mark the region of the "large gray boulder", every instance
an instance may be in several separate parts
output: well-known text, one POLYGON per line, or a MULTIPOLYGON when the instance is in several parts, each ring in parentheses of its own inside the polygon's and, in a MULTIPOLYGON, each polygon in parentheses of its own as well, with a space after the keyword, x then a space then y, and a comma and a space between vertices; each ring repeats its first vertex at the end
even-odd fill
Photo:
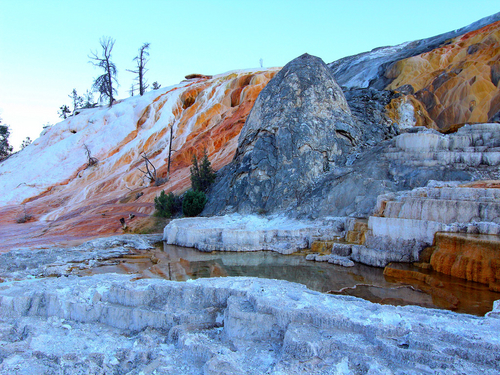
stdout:
POLYGON ((297 203, 300 198, 322 174, 346 163, 347 155, 361 142, 362 136, 358 123, 354 120, 344 95, 327 66, 320 58, 305 54, 287 64, 268 84, 261 92, 240 134, 238 148, 228 174, 218 182, 214 188, 218 201, 209 202, 206 213, 214 213, 225 207, 242 213, 261 212, 279 212, 297 203))
POLYGON ((497 149, 498 130, 494 123, 465 127, 455 135, 446 135, 422 128, 405 129, 409 133, 397 135, 400 130, 385 116, 385 107, 395 94, 374 89, 348 89, 344 95, 331 74, 320 59, 308 55, 304 55, 291 62, 273 78, 259 96, 240 135, 239 144, 234 160, 222 170, 209 196, 209 201, 203 213, 207 216, 234 213, 283 213, 290 217, 313 218, 340 216, 365 217, 371 215, 379 195, 424 186, 431 180, 442 181, 463 181, 500 178, 497 165, 500 161, 500 154, 497 149))

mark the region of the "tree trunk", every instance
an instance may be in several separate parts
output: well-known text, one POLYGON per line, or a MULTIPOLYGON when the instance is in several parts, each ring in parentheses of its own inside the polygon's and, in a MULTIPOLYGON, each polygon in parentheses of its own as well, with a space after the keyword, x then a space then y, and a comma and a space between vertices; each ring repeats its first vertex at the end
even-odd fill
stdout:
POLYGON ((173 123, 170 130, 170 131, 169 152, 168 157, 167 176, 167 181, 170 177, 170 173, 171 157, 172 142, 173 136, 173 123))
POLYGON ((108 80, 109 99, 110 100, 109 105, 109 107, 112 107, 113 101, 114 100, 113 95, 112 80, 111 73, 110 69, 111 70, 109 63, 109 58, 107 55, 106 57, 107 72, 108 80))

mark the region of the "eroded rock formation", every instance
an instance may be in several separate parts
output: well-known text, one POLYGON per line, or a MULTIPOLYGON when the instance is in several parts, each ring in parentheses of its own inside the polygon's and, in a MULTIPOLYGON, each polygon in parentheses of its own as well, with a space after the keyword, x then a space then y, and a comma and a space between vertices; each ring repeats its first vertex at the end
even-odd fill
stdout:
MULTIPOLYGON (((114 237, 98 252, 84 246, 68 252, 57 247, 33 252, 29 249, 49 242, 121 232, 120 217, 132 228, 134 219, 150 215, 154 196, 161 190, 180 192, 187 188, 192 154, 205 148, 216 170, 235 160, 221 172, 205 214, 233 212, 284 213, 289 217, 323 218, 317 221, 287 220, 277 226, 268 218, 243 217, 243 224, 230 225, 231 217, 185 220, 172 223, 165 231, 165 239, 207 250, 247 250, 268 249, 286 253, 311 245, 314 239, 330 240, 341 235, 355 217, 371 215, 375 206, 378 214, 362 225, 370 231, 351 234, 359 244, 331 245, 329 255, 310 254, 309 258, 352 267, 354 261, 381 266, 393 261, 417 261, 423 246, 430 245, 436 230, 499 234, 497 193, 490 193, 488 183, 468 187, 433 183, 429 187, 404 193, 393 193, 424 186, 431 180, 469 181, 499 178, 498 124, 467 125, 451 136, 427 128, 452 131, 467 121, 498 120, 498 24, 491 18, 459 31, 429 39, 347 58, 331 67, 347 87, 345 98, 331 71, 317 58, 305 54, 282 69, 243 71, 216 76, 192 75, 179 85, 120 102, 110 109, 91 109, 55 126, 33 144, 0 165, 2 190, 0 214, 1 250, 26 246, 0 258, 11 279, 0 285, 0 371, 7 373, 85 372, 245 373, 316 373, 457 372, 495 374, 499 372, 499 302, 485 319, 412 307, 387 307, 353 298, 323 295, 292 283, 247 278, 215 279, 176 283, 160 280, 139 280, 123 275, 73 277, 71 259, 84 270, 103 256, 122 256, 130 250, 114 237), (144 164, 143 154, 156 166, 156 175, 148 176, 137 170, 144 164), (71 276, 10 282, 14 279, 34 276, 71 276), (85 146, 99 162, 90 166, 85 146), (15 224, 24 215, 27 224, 15 224)), ((439 271, 490 283, 492 290, 498 288, 497 250, 478 248, 472 257, 456 240, 444 241, 428 261, 439 271)), ((410 278, 456 307, 457 300, 443 292, 434 278, 393 267, 387 269, 387 277, 410 278)), ((381 302, 390 299, 372 287, 381 302)), ((148 247, 151 243, 139 241, 135 246, 148 247)), ((223 275, 222 269, 214 269, 214 275, 223 275)))
POLYGON ((386 76, 395 78, 386 89, 396 89, 403 85, 411 85, 415 92, 414 97, 422 103, 429 116, 441 131, 455 130, 457 124, 492 121, 500 110, 500 92, 498 84, 500 75, 500 20, 476 31, 472 31, 449 41, 447 45, 423 54, 399 61, 386 72, 386 76))
POLYGON ((208 211, 220 210, 223 206, 231 206, 239 212, 245 213, 263 211, 271 213, 282 211, 298 201, 307 188, 320 176, 338 165, 345 164, 347 156, 360 142, 362 134, 359 125, 354 121, 342 91, 336 83, 330 71, 321 59, 306 54, 297 58, 285 66, 269 83, 260 94, 239 137, 237 152, 231 166, 231 174, 214 188, 217 197, 208 211))
POLYGON ((345 223, 345 218, 330 218, 322 220, 310 221, 291 220, 285 217, 261 217, 254 215, 244 216, 236 214, 207 218, 186 218, 174 220, 165 227, 163 239, 166 243, 196 248, 203 251, 247 251, 270 250, 285 254, 290 254, 301 249, 310 248, 315 239, 327 240, 339 237, 343 234, 345 223))
POLYGON ((461 29, 430 38, 406 43, 392 47, 385 47, 357 55, 344 58, 329 64, 339 84, 351 88, 356 87, 399 91, 402 95, 394 99, 388 108, 392 119, 399 124, 421 125, 447 132, 454 131, 460 126, 466 123, 498 121, 500 108, 499 73, 500 43, 500 12, 461 29))
POLYGON ((430 263, 434 270, 456 277, 489 285, 490 289, 494 291, 500 291, 500 235, 483 235, 476 233, 436 233, 435 240, 435 250, 431 256, 430 263))
MULTIPOLYGON (((370 216, 368 223, 369 229, 365 244, 353 246, 352 259, 367 264, 384 267, 390 262, 415 262, 419 261, 421 251, 426 247, 433 244, 436 232, 451 232, 474 233, 500 235, 500 207, 497 201, 500 196, 500 189, 460 187, 457 182, 449 184, 433 182, 430 186, 405 192, 385 194, 379 197, 375 216, 370 216)), ((463 269, 469 267, 465 261, 457 272, 454 276, 470 274, 463 269)), ((490 260, 496 257, 494 251, 485 259, 485 265, 491 264, 490 260)), ((446 273, 451 274, 448 266, 439 266, 440 269, 447 269, 446 273)), ((477 257, 482 258, 484 252, 478 252, 477 257)), ((479 279, 471 277, 468 280, 479 281, 479 279)), ((440 262, 436 256, 436 265, 440 262)), ((454 260, 454 255, 450 254, 454 260)))
MULTIPOLYGON (((498 117, 498 13, 460 30, 425 40, 381 49, 340 60, 327 69, 315 58, 305 56, 288 65, 292 74, 282 74, 262 96, 242 137, 237 155, 238 165, 225 179, 215 193, 218 198, 210 202, 207 214, 237 211, 263 213, 284 210, 300 215, 366 215, 373 206, 377 195, 385 192, 421 186, 430 178, 439 179, 437 169, 401 170, 396 166, 371 161, 380 155, 377 147, 392 148, 392 143, 382 142, 415 125, 453 130, 466 121, 495 121, 498 117), (331 71, 345 89, 345 98, 332 79, 331 71)), ((241 130, 258 95, 279 69, 236 71, 218 76, 192 75, 180 84, 121 101, 112 108, 89 109, 51 128, 31 146, 0 164, 0 183, 3 193, 0 197, 0 235, 6 239, 1 245, 4 249, 22 245, 37 246, 47 242, 118 233, 122 231, 119 219, 124 218, 129 229, 143 228, 143 221, 153 210, 153 198, 162 190, 182 192, 189 186, 189 168, 193 154, 206 148, 213 166, 219 170, 233 159, 241 130), (158 169, 154 181, 137 170, 145 166, 141 155, 146 155, 158 169), (89 167, 85 146, 99 162, 89 167), (20 227, 17 221, 28 221, 20 227)), ((472 172, 457 176, 456 169, 445 173, 442 179, 478 179, 472 172)))
POLYGON ((153 212, 153 199, 162 190, 181 192, 190 186, 189 170, 193 153, 201 154, 206 149, 214 168, 218 169, 231 161, 235 152, 239 133, 258 94, 279 69, 267 69, 232 72, 212 77, 194 77, 177 85, 147 93, 143 96, 126 99, 109 108, 88 109, 50 128, 30 146, 0 164, 0 184, 2 192, 0 199, 0 251, 14 247, 35 246, 67 240, 122 233, 119 218, 125 218, 127 226, 132 229, 153 212), (138 169, 145 170, 145 163, 141 156, 145 154, 157 169, 154 182, 138 169), (85 146, 99 162, 89 167, 85 146), (28 215, 33 218, 22 226, 15 221, 28 215), (170 173, 168 176, 170 136, 172 135, 170 173))
POLYGON ((248 278, 225 278, 203 279, 185 283, 149 279, 132 282, 128 275, 99 275, 91 277, 47 279, 14 283, 0 289, 0 338, 3 344, 0 371, 7 373, 23 371, 34 375, 58 371, 69 373, 91 371, 95 373, 152 372, 178 374, 229 374, 282 373, 293 374, 411 372, 416 370, 429 373, 456 372, 492 374, 500 372, 500 350, 498 309, 483 318, 409 306, 398 307, 375 304, 353 297, 328 295, 311 291, 300 285, 283 281, 248 278))
MULTIPOLYGON (((378 143, 379 144, 359 150, 355 149, 347 156, 348 162, 320 175, 314 182, 302 187, 303 193, 285 211, 290 217, 306 217, 343 216, 366 217, 370 215, 375 207, 378 195, 425 186, 430 180, 443 181, 452 181, 491 180, 500 179, 498 168, 500 161, 498 149, 499 124, 478 124, 461 128, 458 133, 447 135, 429 129, 421 128, 378 143)), ((229 188, 231 179, 236 176, 235 169, 228 169, 216 187, 206 213, 223 213, 236 207, 224 206, 227 201, 218 197, 224 197, 229 188)), ((241 199, 246 199, 244 193, 241 199)))

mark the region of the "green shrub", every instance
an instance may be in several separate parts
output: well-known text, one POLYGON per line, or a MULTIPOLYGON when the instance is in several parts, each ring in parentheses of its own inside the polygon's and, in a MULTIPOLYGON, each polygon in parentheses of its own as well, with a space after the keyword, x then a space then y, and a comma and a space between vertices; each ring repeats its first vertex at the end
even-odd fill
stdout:
POLYGON ((207 200, 205 193, 201 191, 189 190, 185 195, 183 200, 182 205, 183 214, 188 217, 193 217, 198 215, 202 212, 207 200))
POLYGON ((192 190, 198 191, 207 192, 208 189, 215 180, 216 174, 212 168, 205 148, 201 162, 199 164, 195 153, 193 156, 192 162, 193 164, 191 168, 190 167, 191 176, 192 190))
POLYGON ((169 218, 173 216, 181 210, 182 204, 181 198, 177 196, 170 192, 166 195, 164 191, 161 191, 160 195, 154 198, 155 207, 156 211, 154 215, 162 217, 169 218))

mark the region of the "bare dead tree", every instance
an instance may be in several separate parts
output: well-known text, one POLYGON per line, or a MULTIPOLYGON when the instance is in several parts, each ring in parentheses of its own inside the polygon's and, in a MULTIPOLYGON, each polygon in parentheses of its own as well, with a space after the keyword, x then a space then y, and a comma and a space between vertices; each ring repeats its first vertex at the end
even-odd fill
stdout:
POLYGON ((157 180, 157 174, 156 169, 152 162, 149 159, 146 154, 142 154, 141 156, 143 159, 145 163, 145 171, 140 169, 141 168, 137 168, 143 175, 142 177, 144 182, 144 178, 148 178, 151 184, 157 180))
POLYGON ((91 157, 91 152, 87 145, 85 143, 83 146, 86 152, 88 161, 86 169, 98 163, 98 159, 92 156, 91 157))
POLYGON ((172 149, 173 131, 173 123, 170 130, 169 150, 168 157, 167 176, 167 181, 170 177, 170 173, 171 157, 172 149))
POLYGON ((138 81, 138 88, 140 96, 144 94, 146 90, 149 86, 146 81, 144 77, 145 73, 149 70, 145 68, 145 66, 149 60, 149 51, 150 43, 144 43, 139 49, 139 54, 132 60, 136 61, 137 66, 135 70, 126 70, 132 73, 137 74, 136 80, 138 81))
POLYGON ((74 116, 77 114, 77 110, 83 106, 84 101, 83 97, 79 96, 77 93, 76 89, 72 89, 74 90, 67 96, 72 100, 73 104, 73 111, 72 116, 74 116))
POLYGON ((90 55, 88 56, 90 60, 89 62, 95 66, 104 70, 104 74, 96 78, 93 84, 93 90, 100 92, 100 99, 107 98, 109 99, 109 107, 111 107, 114 100, 114 96, 117 92, 112 83, 118 84, 116 77, 117 71, 115 64, 111 60, 111 53, 114 46, 115 40, 109 37, 102 37, 100 40, 100 44, 102 48, 101 55, 96 51, 92 51, 90 55))

